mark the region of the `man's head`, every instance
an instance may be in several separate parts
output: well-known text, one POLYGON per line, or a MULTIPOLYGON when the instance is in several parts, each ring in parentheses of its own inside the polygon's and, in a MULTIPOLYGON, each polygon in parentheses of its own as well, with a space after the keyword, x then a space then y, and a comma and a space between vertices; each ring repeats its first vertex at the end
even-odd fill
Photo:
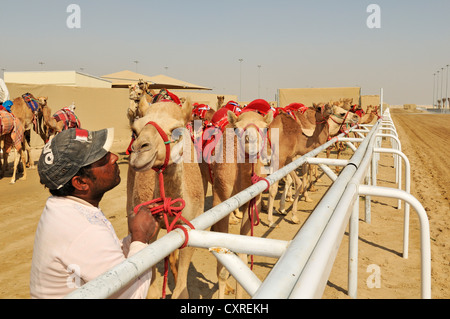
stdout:
POLYGON ((117 156, 109 152, 113 141, 114 131, 112 128, 98 131, 89 131, 82 129, 68 129, 58 134, 49 142, 45 146, 40 157, 38 165, 38 171, 41 183, 47 187, 52 194, 61 196, 70 195, 77 190, 79 186, 74 178, 82 177, 94 182, 98 179, 100 184, 111 179, 110 189, 117 185, 120 181, 119 171, 116 162, 117 156))

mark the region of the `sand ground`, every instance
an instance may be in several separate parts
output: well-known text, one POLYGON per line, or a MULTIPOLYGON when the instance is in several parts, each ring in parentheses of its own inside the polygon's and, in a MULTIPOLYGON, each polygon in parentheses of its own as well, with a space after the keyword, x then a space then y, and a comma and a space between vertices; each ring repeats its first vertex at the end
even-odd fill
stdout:
MULTIPOLYGON (((450 297, 450 202, 449 198, 450 184, 450 169, 447 164, 450 152, 446 145, 450 137, 450 115, 440 115, 392 109, 391 113, 402 144, 402 150, 410 159, 412 170, 411 182, 412 194, 422 203, 430 220, 432 264, 432 298, 445 299, 450 297)), ((402 258, 403 234, 403 209, 397 210, 397 200, 373 197, 371 224, 364 222, 364 200, 360 202, 358 277, 358 298, 365 299, 385 298, 394 299, 407 299, 420 298, 420 225, 415 211, 411 209, 409 259, 402 258), (380 271, 380 286, 371 288, 367 283, 371 274, 369 265, 377 265, 380 271)), ((28 170, 28 180, 20 180, 14 185, 9 185, 10 173, 0 180, 0 298, 29 298, 29 281, 34 235, 40 215, 49 194, 39 183, 37 170, 28 170)), ((125 236, 127 232, 125 212, 127 159, 123 152, 128 144, 128 136, 116 136, 113 151, 120 155, 121 184, 105 195, 100 206, 115 228, 119 237, 125 236)), ((215 259, 208 251, 197 249, 190 268, 188 281, 191 298, 203 299, 217 298, 217 281, 215 271, 215 259)), ((348 233, 344 237, 323 297, 329 299, 347 299, 347 275, 348 233)), ((276 215, 278 228, 267 228, 267 213, 261 212, 261 223, 255 230, 256 236, 288 240, 292 239, 301 225, 293 224, 284 215, 276 215)), ((304 223, 332 181, 323 174, 316 186, 319 191, 312 193, 313 203, 301 202, 299 206, 300 217, 304 223)), ((396 188, 392 155, 382 154, 379 168, 378 185, 396 188)), ((275 259, 255 256, 254 271, 262 281, 276 263, 275 259)), ((173 279, 169 276, 168 298, 173 287, 173 279)), ((34 147, 33 153, 36 160, 42 148, 34 147)), ((164 266, 159 262, 157 277, 161 275, 164 266)), ((348 158, 354 153, 348 149, 343 156, 348 158)), ((238 228, 234 225, 230 230, 237 234, 238 228)), ((207 203, 212 201, 209 193, 207 203)))

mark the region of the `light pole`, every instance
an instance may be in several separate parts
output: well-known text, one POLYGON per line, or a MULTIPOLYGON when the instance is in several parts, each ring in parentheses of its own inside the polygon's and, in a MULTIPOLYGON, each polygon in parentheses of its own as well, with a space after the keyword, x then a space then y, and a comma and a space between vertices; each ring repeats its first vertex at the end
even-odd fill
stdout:
POLYGON ((261 66, 263 65, 257 65, 258 69, 258 98, 260 98, 260 76, 261 66))
MULTIPOLYGON (((446 93, 445 98, 446 102, 450 102, 448 100, 448 68, 450 65, 446 65, 447 71, 446 86, 446 93)), ((449 107, 450 109, 450 105, 449 103, 449 107)))
POLYGON ((434 110, 435 106, 435 89, 436 77, 436 73, 434 73, 433 76, 433 92, 432 107, 434 110))
POLYGON ((42 66, 46 63, 42 62, 38 62, 41 66, 42 70, 44 67, 42 66))
POLYGON ((441 80, 441 97, 442 107, 444 110, 445 106, 445 102, 443 98, 443 87, 444 71, 443 73, 444 69, 445 68, 441 68, 442 73, 441 80))
POLYGON ((437 102, 437 108, 440 109, 440 105, 439 92, 439 72, 440 72, 438 69, 437 74, 437 88, 436 92, 437 102))
POLYGON ((135 65, 136 73, 138 72, 138 66, 137 66, 139 62, 140 61, 134 60, 136 61, 132 61, 136 64, 136 67, 135 65))
POLYGON ((242 65, 243 59, 241 59, 243 58, 239 59, 240 65, 240 90, 239 99, 242 100, 242 65))

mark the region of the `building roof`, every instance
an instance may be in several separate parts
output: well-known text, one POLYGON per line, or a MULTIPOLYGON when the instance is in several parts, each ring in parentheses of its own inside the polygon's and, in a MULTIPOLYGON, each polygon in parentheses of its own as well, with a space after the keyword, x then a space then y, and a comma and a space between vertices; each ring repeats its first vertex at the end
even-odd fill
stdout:
POLYGON ((112 87, 120 88, 126 88, 130 85, 132 85, 141 80, 151 83, 150 88, 157 89, 165 88, 168 89, 184 89, 207 90, 212 90, 209 88, 187 82, 176 79, 162 74, 154 76, 150 76, 126 70, 123 71, 114 73, 101 76, 101 78, 108 80, 112 82, 112 87))

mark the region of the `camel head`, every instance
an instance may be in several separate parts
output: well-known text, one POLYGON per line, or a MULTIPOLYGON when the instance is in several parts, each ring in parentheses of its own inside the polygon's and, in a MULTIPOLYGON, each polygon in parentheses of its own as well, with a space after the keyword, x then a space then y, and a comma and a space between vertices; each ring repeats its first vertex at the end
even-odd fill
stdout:
POLYGON ((43 107, 47 106, 47 103, 48 97, 38 97, 37 99, 41 107, 43 107))
POLYGON ((183 154, 183 149, 186 145, 185 144, 190 142, 189 134, 185 128, 191 117, 192 109, 192 105, 189 99, 181 106, 173 102, 159 102, 150 105, 148 113, 143 117, 138 119, 133 123, 132 128, 136 138, 131 147, 130 164, 136 171, 143 171, 152 168, 161 168, 164 164, 166 160, 166 145, 170 145, 170 154, 168 154, 168 165, 178 162, 183 154), (162 134, 158 131, 157 126, 164 132, 168 139, 165 144, 162 134), (152 124, 148 122, 156 123, 157 127, 152 124))
POLYGON ((335 107, 329 104, 331 103, 313 103, 313 107, 316 112, 315 114, 316 122, 317 123, 322 123, 328 121, 328 119, 333 112, 333 107, 335 107))
POLYGON ((341 128, 346 126, 348 125, 352 125, 357 124, 359 120, 359 116, 356 114, 344 109, 344 108, 335 105, 331 107, 331 114, 328 121, 330 129, 330 135, 333 135, 337 133, 341 128))
POLYGON ((224 103, 224 101, 225 97, 223 96, 217 96, 217 110, 221 108, 224 103))
POLYGON ((244 112, 236 116, 235 112, 228 111, 227 116, 229 124, 232 128, 237 129, 238 145, 244 149, 246 154, 250 156, 256 157, 261 149, 262 150, 267 143, 266 136, 268 127, 273 120, 273 111, 269 111, 265 116, 253 111, 244 112))
POLYGON ((129 98, 130 100, 139 101, 144 95, 148 90, 149 86, 147 85, 149 84, 140 79, 138 83, 129 86, 129 98))

